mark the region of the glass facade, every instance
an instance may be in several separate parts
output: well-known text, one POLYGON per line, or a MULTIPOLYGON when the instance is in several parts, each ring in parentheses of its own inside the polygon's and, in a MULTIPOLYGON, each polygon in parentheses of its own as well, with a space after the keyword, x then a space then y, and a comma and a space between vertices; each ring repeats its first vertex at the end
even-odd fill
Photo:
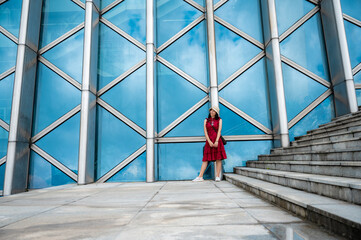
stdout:
MULTIPOLYGON (((232 172, 234 166, 245 166, 246 160, 256 160, 258 155, 267 154, 274 145, 275 122, 272 105, 278 104, 271 99, 273 70, 266 52, 270 45, 270 32, 265 25, 267 14, 264 10, 265 0, 244 0, 214 1, 214 19, 205 19, 206 2, 202 0, 154 0, 154 51, 155 66, 152 73, 147 72, 146 55, 146 31, 147 27, 146 0, 101 0, 99 7, 94 0, 93 12, 99 13, 98 28, 91 37, 98 39, 95 51, 97 62, 97 81, 91 90, 96 98, 95 135, 92 140, 95 146, 94 181, 102 182, 145 181, 147 169, 147 75, 154 74, 155 180, 189 180, 196 176, 200 168, 204 141, 203 122, 208 115, 210 89, 209 38, 207 34, 209 21, 214 25, 215 53, 220 112, 223 122, 222 134, 232 140, 225 146, 228 158, 223 164, 224 172, 232 172)), ((28 179, 28 189, 41 188, 77 182, 79 164, 80 132, 82 121, 82 96, 84 73, 83 68, 88 56, 84 44, 87 39, 85 1, 61 0, 43 0, 41 19, 35 94, 30 145, 31 149, 28 179)), ((326 48, 326 40, 321 19, 320 5, 315 5, 316 1, 298 0, 275 0, 277 22, 286 110, 290 140, 332 119, 335 115, 334 99, 326 48)), ((14 83, 22 0, 7 0, 0 3, 0 191, 3 187, 14 83)), ((361 41, 361 6, 357 0, 341 0, 347 41, 358 101, 361 106, 361 52, 358 46, 361 41)), ((213 178, 213 165, 206 172, 206 178, 213 178)))

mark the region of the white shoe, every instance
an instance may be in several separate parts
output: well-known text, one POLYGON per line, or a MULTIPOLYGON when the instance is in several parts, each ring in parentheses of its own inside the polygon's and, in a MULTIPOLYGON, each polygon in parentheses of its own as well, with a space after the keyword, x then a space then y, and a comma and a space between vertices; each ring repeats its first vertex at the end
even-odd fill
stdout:
POLYGON ((220 182, 220 180, 221 182, 220 177, 216 177, 215 181, 218 182, 220 182))
POLYGON ((193 180, 191 181, 196 182, 201 182, 205 180, 201 177, 197 177, 193 180))

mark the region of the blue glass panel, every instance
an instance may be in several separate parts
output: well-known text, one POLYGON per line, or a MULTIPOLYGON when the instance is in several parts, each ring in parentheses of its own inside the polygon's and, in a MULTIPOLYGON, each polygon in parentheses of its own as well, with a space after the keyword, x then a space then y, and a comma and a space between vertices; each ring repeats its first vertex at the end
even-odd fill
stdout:
POLYGON ((146 143, 144 138, 104 109, 98 106, 97 111, 98 116, 97 127, 98 131, 97 136, 97 159, 96 166, 97 179, 98 179, 138 149, 146 143))
POLYGON ((346 14, 361 21, 361 1, 357 0, 341 0, 342 11, 346 14))
POLYGON ((16 44, 2 34, 0 32, 0 74, 4 72, 14 66, 15 66, 17 50, 17 44, 16 44))
POLYGON ((203 98, 207 95, 202 91, 175 73, 160 63, 158 63, 157 68, 158 78, 157 76, 158 86, 157 92, 158 96, 158 128, 160 132, 163 129, 203 98))
POLYGON ((204 136, 204 128, 203 130, 204 119, 207 118, 209 113, 208 110, 209 109, 208 104, 205 104, 204 106, 199 109, 189 117, 180 124, 177 126, 167 134, 164 136, 168 137, 172 137, 191 136, 204 136))
POLYGON ((156 18, 157 26, 156 38, 157 40, 157 46, 161 45, 197 18, 203 14, 189 4, 182 0, 165 0, 163 1, 157 1, 157 20, 156 18))
POLYGON ((33 129, 33 135, 35 135, 56 120, 79 104, 80 104, 81 92, 72 85, 52 71, 40 62, 38 66, 37 79, 37 85, 34 104, 35 108, 34 114, 33 129))
POLYGON ((359 106, 361 106, 361 89, 356 89, 356 94, 358 105, 359 106))
POLYGON ((262 43, 263 41, 262 27, 261 18, 260 1, 248 0, 232 0, 234 1, 229 1, 216 11, 215 14, 224 20, 246 33, 262 43))
POLYGON ((5 156, 7 152, 8 138, 8 132, 6 130, 1 127, 0 128, 0 159, 4 157, 5 156))
POLYGON ((218 83, 221 83, 237 70, 244 65, 260 52, 262 50, 252 44, 221 25, 215 22, 216 46, 217 67, 218 73, 218 83))
POLYGON ((352 68, 353 68, 361 62, 361 50, 360 46, 361 38, 361 28, 345 20, 344 23, 347 40, 352 68))
POLYGON ((7 123, 10 124, 11 107, 12 103, 13 88, 14 82, 14 74, 12 74, 7 77, 1 80, 0 81, 0 110, 1 108, 0 115, 0 119, 1 119, 7 123))
POLYGON ((361 84, 361 71, 359 72, 355 75, 354 76, 354 80, 355 84, 361 84))
POLYGON ((100 0, 101 2, 101 9, 102 9, 115 1, 116 0, 100 0))
POLYGON ((79 140, 80 118, 80 112, 74 116, 35 143, 37 145, 53 157, 77 174, 78 170, 78 160, 79 140))
POLYGON ((141 154, 138 158, 134 160, 108 180, 107 182, 121 182, 142 181, 146 181, 146 153, 141 154))
POLYGON ((100 97, 124 115, 130 119, 144 129, 146 129, 146 67, 144 66, 126 78, 100 97))
POLYGON ((102 16, 107 19, 133 37, 145 45, 146 35, 146 19, 145 14, 146 10, 145 7, 146 1, 142 0, 125 0, 109 11, 102 16))
POLYGON ((223 161, 223 166, 224 172, 233 172, 233 168, 237 166, 246 166, 246 162, 249 160, 257 160, 258 155, 263 154, 269 154, 270 150, 273 146, 271 141, 240 141, 238 142, 228 142, 225 148, 227 156, 227 159, 223 161))
POLYGON ((288 37, 280 44, 281 54, 285 56, 304 67, 321 77, 329 81, 328 64, 326 54, 321 23, 320 16, 318 12, 317 14, 310 19, 305 23, 298 29, 288 37))
POLYGON ((103 24, 100 24, 99 55, 99 67, 98 72, 99 76, 98 80, 99 88, 100 89, 140 61, 145 58, 145 52, 140 49, 118 34, 103 24))
POLYGON ((222 135, 247 135, 260 134, 264 134, 264 132, 263 132, 257 128, 229 109, 223 105, 221 103, 220 114, 220 115, 222 119, 222 135))
MULTIPOLYGON (((188 143, 166 144, 159 144, 159 170, 159 180, 188 180, 193 179, 198 176, 202 163, 202 159, 203 155, 202 150, 205 143, 201 142, 202 143, 188 143)), ((208 171, 204 178, 209 179, 211 177, 208 171)))
POLYGON ((276 5, 277 23, 279 36, 295 23, 302 17, 316 6, 305 0, 291 0, 293 1, 285 0, 275 0, 276 5))
POLYGON ((36 153, 31 151, 30 159, 29 174, 29 183, 28 188, 31 189, 43 188, 74 183, 75 181, 47 161, 36 153))
POLYGON ((5 163, 1 165, 0 168, 0 190, 3 190, 4 183, 5 171, 6 164, 5 163))
POLYGON ((297 136, 305 135, 306 134, 308 130, 315 129, 320 125, 331 121, 331 120, 334 116, 333 97, 331 96, 326 99, 319 105, 289 130, 289 133, 290 141, 294 141, 294 137, 297 136))
POLYGON ((207 76, 207 57, 206 55, 207 51, 206 42, 205 21, 203 21, 182 37, 170 46, 160 53, 160 56, 164 58, 194 78, 202 83, 207 86, 208 85, 207 76))
POLYGON ((310 78, 294 69, 283 63, 282 64, 283 75, 284 81, 285 94, 287 113, 288 121, 292 120, 296 115, 311 103, 324 92, 328 89, 327 88, 310 78))
POLYGON ((72 1, 68 0, 64 1, 44 0, 43 2, 42 25, 42 30, 40 38, 40 46, 43 47, 56 39, 72 29, 84 21, 84 10, 72 1))
POLYGON ((0 25, 17 37, 19 36, 19 30, 21 14, 22 2, 22 0, 8 0, 0 5, 0 25))
POLYGON ((220 96, 253 118, 261 123, 266 127, 271 128, 270 117, 269 104, 268 99, 267 81, 265 69, 265 62, 263 58, 253 66, 223 89, 220 91, 220 96))
POLYGON ((81 30, 69 38, 57 45, 53 48, 43 54, 44 57, 74 79, 80 83, 81 83, 82 79, 82 72, 83 52, 84 30, 81 30))

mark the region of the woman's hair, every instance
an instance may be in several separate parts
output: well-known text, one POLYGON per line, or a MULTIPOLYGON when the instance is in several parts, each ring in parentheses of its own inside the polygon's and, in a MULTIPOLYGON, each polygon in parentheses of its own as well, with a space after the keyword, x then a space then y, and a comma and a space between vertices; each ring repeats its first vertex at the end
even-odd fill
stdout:
MULTIPOLYGON (((217 112, 216 111, 215 119, 218 120, 219 118, 219 116, 217 112)), ((208 119, 211 119, 211 116, 209 112, 208 119)))

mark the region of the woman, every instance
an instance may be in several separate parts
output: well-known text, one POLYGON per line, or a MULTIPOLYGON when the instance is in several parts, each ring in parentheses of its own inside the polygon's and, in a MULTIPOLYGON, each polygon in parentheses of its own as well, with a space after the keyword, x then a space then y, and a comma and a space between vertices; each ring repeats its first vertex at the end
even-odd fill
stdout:
POLYGON ((209 161, 216 161, 216 181, 220 181, 220 173, 222 164, 221 161, 227 158, 224 147, 223 143, 220 139, 222 126, 222 120, 219 116, 219 107, 213 107, 209 109, 209 113, 208 118, 205 119, 204 124, 204 131, 206 139, 206 143, 204 149, 203 155, 202 164, 199 176, 192 181, 196 182, 203 181, 203 175, 207 167, 209 161))

